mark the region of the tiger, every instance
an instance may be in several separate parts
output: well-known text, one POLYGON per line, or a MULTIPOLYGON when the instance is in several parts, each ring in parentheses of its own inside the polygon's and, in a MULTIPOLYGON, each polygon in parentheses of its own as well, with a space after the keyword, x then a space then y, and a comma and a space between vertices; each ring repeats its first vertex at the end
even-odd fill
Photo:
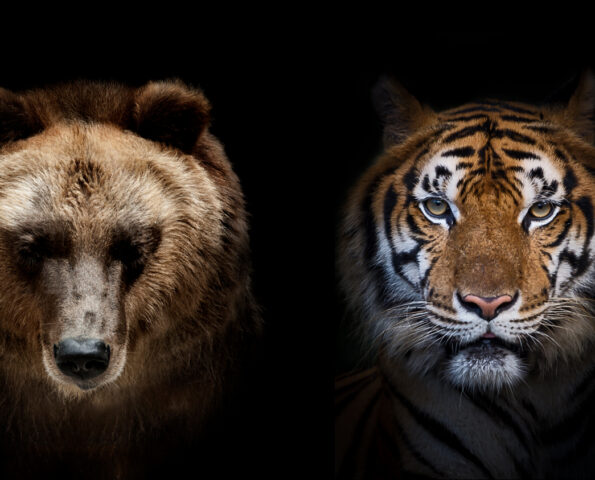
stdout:
POLYGON ((373 90, 373 102, 383 125, 383 151, 349 191, 339 223, 337 264, 339 283, 349 313, 357 319, 354 334, 375 352, 375 363, 369 369, 350 372, 335 380, 335 478, 592 478, 595 473, 595 332, 594 302, 595 76, 586 71, 569 100, 560 104, 537 105, 498 99, 478 100, 438 112, 421 102, 392 77, 382 77, 373 90))

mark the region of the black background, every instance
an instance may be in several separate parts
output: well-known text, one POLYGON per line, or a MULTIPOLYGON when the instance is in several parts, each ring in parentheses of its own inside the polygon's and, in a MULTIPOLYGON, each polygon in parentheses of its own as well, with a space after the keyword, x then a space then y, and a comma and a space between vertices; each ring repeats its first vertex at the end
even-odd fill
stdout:
POLYGON ((212 131, 219 137, 241 180, 250 214, 255 292, 263 308, 266 325, 264 372, 253 388, 258 392, 240 415, 229 420, 241 424, 222 459, 238 471, 273 478, 331 478, 333 467, 332 391, 334 374, 354 366, 354 353, 341 335, 337 340, 344 312, 336 287, 334 268, 336 228, 339 208, 350 185, 380 151, 382 130, 370 103, 370 91, 380 74, 392 73, 419 99, 438 109, 485 96, 541 102, 553 94, 563 97, 578 72, 595 64, 595 48, 588 33, 560 34, 533 24, 530 28, 501 30, 444 28, 439 30, 406 32, 360 23, 339 26, 311 24, 300 19, 298 28, 287 29, 283 23, 246 23, 242 28, 209 26, 209 18, 201 18, 197 25, 179 27, 168 18, 166 31, 158 23, 141 24, 126 36, 115 36, 115 30, 127 30, 127 24, 45 30, 35 41, 5 44, 0 73, 0 86, 17 90, 78 78, 113 80, 139 85, 146 81, 175 77, 202 88, 213 105, 212 131))

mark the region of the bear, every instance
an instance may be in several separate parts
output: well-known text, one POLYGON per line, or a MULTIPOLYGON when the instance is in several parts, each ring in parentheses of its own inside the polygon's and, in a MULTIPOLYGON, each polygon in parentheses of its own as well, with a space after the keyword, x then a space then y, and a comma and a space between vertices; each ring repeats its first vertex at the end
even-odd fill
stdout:
POLYGON ((79 80, 20 92, 0 89, 0 426, 0 476, 25 478, 56 473, 63 478, 147 478, 150 473, 170 469, 202 434, 238 384, 262 334, 262 319, 252 291, 249 235, 245 203, 240 183, 218 139, 210 131, 211 106, 201 90, 176 79, 131 86, 114 82, 79 80))

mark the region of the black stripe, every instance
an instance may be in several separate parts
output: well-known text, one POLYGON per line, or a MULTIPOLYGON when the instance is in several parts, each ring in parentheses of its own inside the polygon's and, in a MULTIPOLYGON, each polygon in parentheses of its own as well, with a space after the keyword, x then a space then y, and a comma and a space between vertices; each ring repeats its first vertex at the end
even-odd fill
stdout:
POLYGON ((417 260, 417 254, 419 251, 419 247, 415 247, 414 249, 408 252, 403 252, 399 253, 393 252, 391 258, 393 269, 397 275, 413 288, 416 288, 416 286, 405 274, 403 266, 409 263, 415 263, 417 260))
POLYGON ((456 170, 459 170, 473 167, 474 165, 473 163, 469 162, 459 162, 456 167, 456 170))
POLYGON ((496 101, 486 100, 481 103, 483 103, 499 107, 518 113, 535 116, 535 118, 538 114, 537 112, 522 107, 514 106, 509 103, 502 101, 496 101))
POLYGON ((578 185, 578 181, 576 176, 572 168, 568 167, 567 167, 565 175, 563 181, 564 188, 567 196, 568 195, 572 192, 572 190, 578 185))
POLYGON ((422 428, 442 443, 455 451, 460 455, 466 459, 483 473, 487 478, 495 478, 477 456, 470 451, 463 443, 457 435, 452 432, 444 425, 427 413, 418 409, 406 398, 389 384, 392 394, 399 399, 399 400, 418 424, 422 428))
MULTIPOLYGON (((515 184, 511 182, 507 175, 505 175, 502 171, 502 175, 498 177, 504 182, 509 185, 512 190, 517 194, 519 198, 522 198, 522 192, 515 184)), ((516 206, 517 204, 518 206, 518 199, 511 193, 511 197, 516 206)), ((498 171, 501 172, 501 170, 498 171)))
POLYGON ((532 138, 509 129, 498 129, 493 132, 493 138, 507 138, 512 140, 518 143, 522 143, 530 145, 535 145, 536 141, 532 138))
POLYGON ((488 107, 484 105, 480 105, 482 106, 475 106, 464 108, 450 112, 448 114, 449 118, 451 115, 458 115, 466 113, 476 112, 480 111, 481 112, 501 112, 501 109, 494 107, 488 107))
POLYGON ((481 410, 492 418, 496 422, 504 425, 513 431, 519 442, 525 449, 529 453, 528 445, 532 445, 535 439, 529 439, 519 424, 515 421, 510 413, 505 409, 499 406, 492 400, 481 394, 475 394, 468 398, 481 410))
POLYGON ((524 117, 516 115, 503 115, 499 117, 501 118, 501 119, 506 121, 518 123, 530 123, 535 121, 535 119, 534 118, 524 117))
POLYGON ((355 397, 368 385, 378 379, 378 375, 375 371, 367 374, 349 372, 340 376, 335 379, 335 393, 334 391, 335 401, 334 408, 336 416, 341 411, 343 406, 355 397), (336 385, 344 380, 350 380, 347 385, 336 386, 336 385), (359 377, 355 380, 349 377, 359 377))
POLYGON ((521 463, 515 456, 508 446, 506 446, 505 449, 508 455, 512 460, 515 470, 518 475, 518 478, 525 479, 533 477, 533 475, 529 472, 534 472, 535 468, 533 464, 529 466, 529 470, 527 470, 526 466, 521 463))
MULTIPOLYGON (((415 220, 412 214, 408 212, 407 213, 406 221, 411 233, 415 236, 423 236, 423 232, 415 222, 415 220)), ((414 239, 419 243, 426 243, 426 241, 422 239, 418 238, 414 239)))
POLYGON ((582 275, 587 269, 591 263, 588 256, 588 251, 584 250, 579 258, 572 252, 565 248, 560 254, 559 258, 559 262, 565 262, 569 264, 572 268, 572 277, 576 277, 582 275))
POLYGON ((531 170, 530 171, 528 175, 531 179, 537 178, 544 179, 544 173, 542 168, 540 167, 538 167, 531 170))
POLYGON ((444 157, 452 156, 466 158, 464 157, 469 157, 475 154, 475 151, 473 147, 469 146, 465 147, 464 147, 452 149, 445 152, 443 152, 441 156, 444 157))
POLYGON ((377 189, 385 176, 395 171, 394 167, 379 174, 371 183, 362 203, 362 226, 365 236, 364 255, 364 259, 366 266, 371 273, 376 285, 377 298, 376 300, 384 306, 390 305, 390 301, 387 295, 385 273, 381 267, 376 263, 375 259, 378 249, 378 240, 377 235, 376 222, 372 208, 373 199, 377 189))
POLYGON ((526 412, 530 415, 534 423, 539 423, 540 421, 537 411, 535 407, 529 400, 525 399, 523 399, 521 403, 526 412))
POLYGON ((557 180, 553 180, 549 183, 548 183, 544 181, 544 184, 540 192, 541 195, 546 197, 550 197, 554 195, 557 191, 559 185, 557 180))
POLYGON ((587 248, 590 242, 591 238, 593 234, 594 227, 593 222, 593 207, 590 197, 584 196, 575 201, 575 203, 580 209, 584 216, 586 220, 587 225, 587 229, 585 241, 585 248, 587 248))
POLYGON ((346 461, 341 466, 339 478, 352 478, 347 473, 356 471, 356 467, 355 462, 357 458, 357 453, 359 445, 359 441, 362 437, 369 420, 373 413, 381 394, 381 390, 377 391, 373 397, 365 408, 355 427, 354 436, 354 441, 352 441, 345 456, 346 461))
POLYGON ((439 165, 435 167, 436 178, 443 176, 447 178, 451 176, 452 172, 447 168, 441 165, 439 165))
POLYGON ((403 177, 403 181, 408 191, 412 191, 415 187, 417 185, 418 179, 418 174, 415 166, 412 166, 403 177))
POLYGON ((358 396, 365 387, 377 379, 376 375, 371 374, 363 377, 348 385, 348 391, 346 386, 335 391, 335 398, 334 409, 335 415, 338 415, 347 405, 352 399, 358 396))
POLYGON ((429 152, 429 149, 426 147, 418 153, 414 160, 414 165, 425 155, 429 152))
POLYGON ((448 121, 453 122, 462 122, 476 120, 482 119, 486 119, 488 115, 484 114, 477 114, 475 115, 471 115, 454 117, 450 118, 449 116, 448 121))
POLYGON ((397 195, 392 184, 391 184, 388 189, 385 195, 383 210, 384 220, 385 234, 389 242, 391 249, 393 248, 392 237, 392 214, 397 202, 397 195))
POLYGON ((514 159, 520 160, 527 159, 532 159, 541 160, 541 158, 535 154, 531 152, 509 149, 504 149, 503 147, 503 151, 510 157, 514 159))
MULTIPOLYGON (((440 471, 426 458, 414 447, 410 440, 405 433, 403 428, 395 417, 394 421, 394 425, 398 435, 400 436, 405 446, 416 460, 421 464, 431 470, 434 474, 440 478, 444 477, 444 473, 440 471)), ((389 436, 389 440, 393 440, 389 436)))
POLYGON ((562 418, 556 425, 544 431, 541 436, 542 441, 547 444, 554 444, 566 442, 569 437, 575 436, 585 425, 585 420, 593 417, 592 411, 595 400, 595 390, 593 390, 572 409, 567 404, 565 410, 571 412, 562 418))
POLYGON ((557 246, 559 246, 566 237, 572 223, 572 219, 568 218, 565 223, 563 229, 555 240, 549 244, 545 245, 545 248, 549 248, 557 246))
POLYGON ((573 392, 569 397, 575 399, 577 398, 586 392, 588 388, 592 388, 595 384, 595 369, 585 376, 585 377, 576 387, 573 392))
POLYGON ((444 139, 444 143, 452 143, 453 141, 475 135, 478 132, 485 132, 488 127, 487 122, 484 122, 483 124, 466 127, 453 133, 449 135, 444 139))
POLYGON ((372 207, 372 202, 374 194, 382 179, 382 176, 380 176, 372 182, 362 204, 363 225, 366 239, 364 250, 364 257, 368 265, 372 264, 378 248, 376 224, 372 207))
POLYGON ((423 289, 425 288, 427 282, 432 269, 439 259, 439 257, 435 257, 431 259, 430 264, 426 270, 423 277, 421 279, 420 284, 420 288, 423 289))
POLYGON ((557 130, 553 127, 547 126, 528 125, 523 127, 537 132, 549 134, 554 132, 557 130))
POLYGON ((555 150, 555 154, 565 163, 568 163, 568 159, 566 155, 558 148, 555 150))

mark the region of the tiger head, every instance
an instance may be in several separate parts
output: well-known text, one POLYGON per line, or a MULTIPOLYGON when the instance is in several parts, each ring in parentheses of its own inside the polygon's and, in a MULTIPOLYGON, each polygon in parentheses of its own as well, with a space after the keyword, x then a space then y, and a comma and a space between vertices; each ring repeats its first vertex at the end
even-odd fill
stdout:
POLYGON ((512 386, 534 374, 552 372, 563 363, 568 364, 580 358, 595 339, 595 326, 590 307, 593 287, 595 162, 593 114, 595 103, 595 79, 586 74, 567 106, 545 108, 494 100, 473 103, 437 113, 422 105, 393 80, 381 80, 374 91, 375 104, 385 124, 385 152, 365 174, 350 195, 342 227, 339 265, 343 289, 352 306, 358 308, 366 319, 366 334, 378 342, 383 366, 398 361, 416 374, 431 372, 461 389, 491 391, 512 386))

